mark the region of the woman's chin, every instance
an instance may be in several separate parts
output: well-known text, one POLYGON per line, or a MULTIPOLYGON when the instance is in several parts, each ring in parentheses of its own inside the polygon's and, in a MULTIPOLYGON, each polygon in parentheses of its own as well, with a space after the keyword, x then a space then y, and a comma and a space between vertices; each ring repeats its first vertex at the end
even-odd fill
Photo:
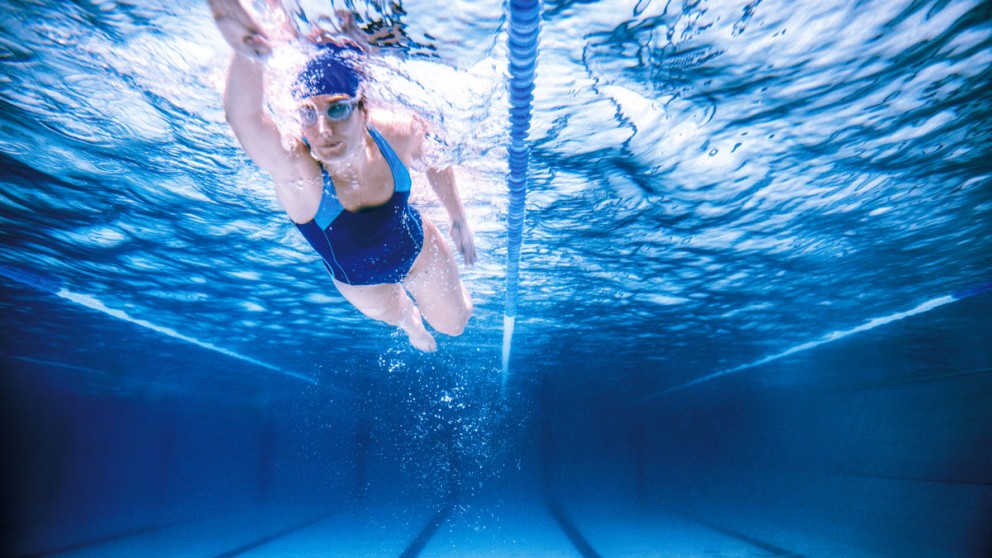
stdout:
POLYGON ((347 146, 342 142, 331 145, 319 146, 315 149, 312 150, 319 160, 326 162, 331 162, 343 160, 347 153, 347 146))

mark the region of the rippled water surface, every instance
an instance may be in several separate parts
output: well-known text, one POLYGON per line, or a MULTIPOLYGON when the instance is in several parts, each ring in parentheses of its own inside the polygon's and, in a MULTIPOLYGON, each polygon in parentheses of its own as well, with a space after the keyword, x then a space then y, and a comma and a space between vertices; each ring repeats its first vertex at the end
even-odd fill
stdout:
MULTIPOLYGON (((594 367, 605 350, 623 367, 656 369, 658 387, 766 355, 987 281, 990 275, 990 76, 992 41, 989 6, 983 2, 642 2, 551 2, 545 3, 532 141, 532 180, 525 237, 517 348, 521 366, 547 365, 578 352, 594 367)), ((307 374, 337 365, 339 353, 371 359, 386 347, 404 348, 392 332, 359 316, 335 292, 318 262, 277 206, 264 174, 245 159, 223 119, 220 97, 228 51, 199 2, 67 3, 6 2, 0 57, 3 169, 1 265, 58 278, 71 289, 142 320, 307 374)), ((463 273, 478 306, 467 336, 441 341, 448 358, 496 367, 503 302, 506 113, 503 8, 466 1, 438 16, 420 1, 398 6, 353 6, 355 21, 367 31, 394 30, 376 55, 379 100, 415 107, 446 128, 448 145, 436 156, 459 165, 460 182, 482 255, 479 266, 463 273)), ((303 3, 295 22, 334 20, 331 8, 303 3)), ((438 222, 446 217, 428 189, 418 182, 414 197, 438 222)))

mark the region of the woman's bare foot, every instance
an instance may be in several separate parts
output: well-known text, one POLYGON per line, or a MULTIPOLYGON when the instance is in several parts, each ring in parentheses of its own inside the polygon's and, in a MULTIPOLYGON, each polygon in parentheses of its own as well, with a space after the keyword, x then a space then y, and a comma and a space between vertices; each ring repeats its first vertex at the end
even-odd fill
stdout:
POLYGON ((403 321, 399 325, 407 334, 412 345, 417 349, 424 352, 436 352, 437 348, 437 344, 435 339, 431 333, 427 331, 424 325, 419 310, 414 307, 409 319, 403 321))

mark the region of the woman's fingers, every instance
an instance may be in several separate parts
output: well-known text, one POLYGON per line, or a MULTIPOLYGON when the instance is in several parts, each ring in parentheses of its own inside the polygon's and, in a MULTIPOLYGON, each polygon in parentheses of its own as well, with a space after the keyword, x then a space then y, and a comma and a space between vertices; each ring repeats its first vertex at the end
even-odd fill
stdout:
POLYGON ((237 52, 254 59, 262 59, 271 54, 271 46, 268 36, 243 8, 238 0, 209 0, 215 22, 226 42, 237 52))
POLYGON ((476 251, 473 240, 470 237, 463 251, 464 259, 466 266, 474 266, 477 260, 477 256, 476 251))
POLYGON ((229 18, 216 20, 217 27, 228 44, 238 53, 254 59, 266 58, 271 52, 271 48, 268 38, 263 31, 245 26, 240 20, 229 18))
POLYGON ((218 22, 222 20, 228 19, 240 21, 245 27, 249 26, 253 21, 242 5, 239 0, 208 0, 208 4, 211 10, 214 19, 218 22))
POLYGON ((477 259, 476 250, 472 233, 467 227, 463 227, 463 233, 464 237, 462 251, 465 263, 468 267, 474 265, 477 259))
POLYGON ((244 37, 243 42, 249 54, 256 58, 265 58, 271 54, 271 47, 266 36, 257 33, 253 33, 244 37))
POLYGON ((460 221, 452 222, 450 233, 457 249, 463 254, 465 264, 470 267, 476 262, 477 258, 472 232, 468 226, 460 221))

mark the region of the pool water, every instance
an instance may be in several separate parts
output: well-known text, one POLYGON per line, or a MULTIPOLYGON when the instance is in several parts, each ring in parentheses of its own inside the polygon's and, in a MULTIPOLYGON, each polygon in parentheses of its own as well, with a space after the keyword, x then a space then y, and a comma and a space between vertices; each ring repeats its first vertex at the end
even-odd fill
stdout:
MULTIPOLYGON (((284 2, 295 26, 332 25, 348 9, 359 34, 377 33, 369 102, 414 109, 445 131, 433 140, 432 162, 454 166, 480 255, 478 265, 460 270, 477 309, 462 337, 438 336, 438 354, 418 354, 395 329, 366 319, 343 300, 272 194, 268 177, 247 159, 224 120, 221 98, 229 52, 202 2, 5 2, 0 27, 0 407, 3 556, 987 556, 992 550, 992 137, 992 7, 979 0, 771 1, 548 1, 543 3, 516 325, 506 387, 501 362, 507 243, 506 6, 475 2, 284 2)), ((446 232, 445 212, 418 174, 412 201, 446 232)))

